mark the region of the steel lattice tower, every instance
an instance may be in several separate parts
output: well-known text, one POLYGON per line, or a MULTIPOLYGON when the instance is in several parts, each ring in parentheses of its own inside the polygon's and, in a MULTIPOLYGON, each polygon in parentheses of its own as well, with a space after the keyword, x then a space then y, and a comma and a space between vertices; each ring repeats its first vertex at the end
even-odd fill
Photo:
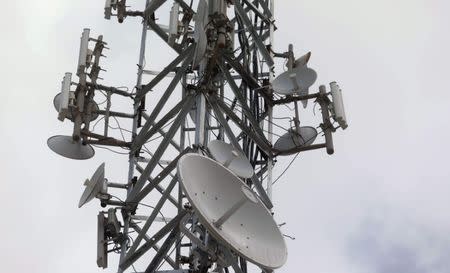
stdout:
MULTIPOLYGON (((274 0, 203 0, 195 1, 171 0, 146 0, 143 11, 130 10, 125 0, 106 0, 105 19, 115 16, 121 24, 129 16, 142 17, 142 32, 135 92, 127 92, 117 88, 98 84, 99 60, 105 45, 102 35, 95 39, 89 38, 89 31, 85 30, 82 37, 79 64, 77 71, 79 79, 74 92, 68 94, 67 105, 55 103, 61 120, 70 119, 74 124, 72 140, 77 149, 86 149, 86 145, 97 145, 126 148, 129 154, 128 181, 121 183, 105 183, 106 187, 123 189, 123 197, 116 200, 104 189, 98 189, 95 195, 108 210, 99 213, 98 267, 107 268, 108 252, 114 251, 120 253, 118 272, 131 271, 136 267, 146 266, 145 272, 169 271, 174 272, 227 272, 245 273, 254 267, 243 257, 211 236, 184 195, 177 173, 177 162, 186 153, 198 153, 209 156, 208 143, 215 138, 227 142, 247 157, 254 170, 253 176, 242 180, 255 191, 268 210, 272 210, 272 172, 275 158, 314 149, 326 148, 329 154, 333 153, 332 133, 335 129, 330 119, 330 115, 345 129, 345 119, 340 119, 324 85, 315 93, 303 92, 281 96, 274 93, 272 83, 275 78, 274 58, 285 58, 290 72, 303 61, 305 66, 310 56, 295 60, 292 45, 285 53, 274 52, 274 0), (273 109, 280 105, 293 104, 295 111, 292 128, 299 132, 300 122, 297 103, 315 99, 322 111, 321 129, 326 140, 321 144, 311 144, 317 134, 288 149, 278 149, 274 143, 274 128, 273 109), (145 70, 148 31, 152 31, 177 54, 161 71, 145 70), (110 117, 132 120, 131 139, 120 140, 107 135, 110 117), (110 99, 112 95, 132 98, 134 114, 112 111, 110 99), (162 26, 155 18, 163 5, 171 5, 169 26, 162 26), (108 101, 106 109, 99 109, 94 99, 97 91, 106 92, 108 101), (103 116, 105 125, 104 133, 94 132, 91 122, 99 115, 103 116), (141 207, 150 201, 155 204, 144 215, 140 215, 141 207), (144 145, 158 138, 156 149, 153 153, 144 145), (88 50, 88 41, 95 43, 95 48, 88 50), (148 100, 157 101, 154 106, 148 108, 148 100), (158 90, 163 93, 155 97, 153 90, 158 90), (192 134, 194 141, 189 143, 192 134)), ((65 101, 64 86, 71 82, 70 73, 65 78, 60 100, 65 101)), ((265 273, 272 269, 260 268, 265 273)))

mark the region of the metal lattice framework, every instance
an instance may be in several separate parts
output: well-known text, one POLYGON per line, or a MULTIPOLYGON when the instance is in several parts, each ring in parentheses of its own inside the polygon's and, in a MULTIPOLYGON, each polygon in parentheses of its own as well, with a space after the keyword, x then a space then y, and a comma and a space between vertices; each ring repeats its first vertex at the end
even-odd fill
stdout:
MULTIPOLYGON (((121 183, 106 183, 106 187, 122 189, 122 197, 116 199, 104 189, 95 195, 108 210, 99 213, 98 267, 107 268, 108 252, 120 252, 118 272, 130 271, 145 267, 145 272, 169 271, 174 272, 227 272, 245 273, 252 268, 244 258, 209 235, 184 195, 176 172, 178 159, 188 153, 199 153, 209 156, 208 143, 215 138, 229 143, 248 158, 255 171, 252 177, 243 180, 256 192, 269 211, 273 208, 271 200, 274 160, 278 156, 290 155, 309 150, 325 148, 329 154, 333 153, 332 134, 335 130, 329 116, 337 117, 324 85, 315 94, 304 93, 282 96, 276 95, 271 84, 275 77, 274 58, 285 58, 290 70, 295 64, 292 46, 285 53, 275 53, 273 46, 273 34, 276 28, 273 16, 274 0, 203 0, 186 2, 182 0, 146 0, 144 11, 132 11, 124 0, 107 0, 105 10, 105 19, 116 17, 121 24, 129 16, 142 17, 142 34, 135 92, 128 92, 118 88, 97 84, 97 78, 101 69, 99 64, 105 44, 102 35, 95 39, 89 38, 89 29, 83 32, 77 75, 79 79, 74 92, 68 93, 68 105, 55 103, 61 120, 68 119, 74 123, 73 144, 79 149, 94 145, 126 148, 129 155, 128 181, 121 183), (294 128, 299 129, 298 102, 314 100, 321 105, 322 121, 320 127, 325 136, 323 144, 310 144, 309 140, 288 149, 278 149, 273 144, 274 130, 273 109, 279 105, 293 104, 295 109, 294 128), (152 31, 177 54, 159 73, 144 68, 148 31, 152 31), (108 131, 110 118, 132 120, 130 140, 111 137, 108 131), (130 114, 111 110, 111 95, 132 99, 134 113, 130 114), (159 25, 155 17, 164 7, 171 6, 169 26, 159 25), (94 99, 97 92, 105 92, 107 99, 106 109, 100 109, 94 99), (104 132, 95 132, 91 123, 100 115, 104 120, 104 132), (87 49, 90 41, 96 43, 92 50, 87 49), (147 147, 150 143, 156 148, 153 152, 147 147), (157 101, 151 108, 148 100, 157 101)), ((63 91, 72 80, 68 73, 63 82, 63 91)), ((265 273, 273 270, 261 268, 265 273)))

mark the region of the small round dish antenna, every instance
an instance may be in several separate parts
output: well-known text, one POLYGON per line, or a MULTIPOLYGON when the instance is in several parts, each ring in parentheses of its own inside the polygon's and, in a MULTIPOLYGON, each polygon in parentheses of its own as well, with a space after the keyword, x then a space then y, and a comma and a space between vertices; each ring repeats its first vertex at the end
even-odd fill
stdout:
MULTIPOLYGON (((61 94, 61 92, 59 93, 54 97, 53 101, 54 107, 56 111, 59 111, 59 107, 61 103, 62 92, 61 94)), ((71 91, 70 92, 69 98, 70 96, 74 97, 74 93, 75 92, 71 91)))
POLYGON ((87 179, 84 184, 86 188, 85 189, 79 201, 78 207, 80 208, 84 205, 89 202, 96 197, 100 197, 101 199, 101 195, 107 195, 107 182, 105 178, 105 163, 102 163, 97 169, 91 178, 92 179, 87 179))
POLYGON ((72 136, 66 136, 59 135, 51 137, 47 140, 47 145, 51 150, 60 155, 67 158, 79 160, 83 160, 91 158, 94 156, 95 152, 91 145, 87 144, 82 144, 82 142, 73 140, 72 136))
POLYGON ((187 154, 180 159, 177 166, 178 176, 189 201, 196 211, 201 221, 216 240, 232 249, 248 260, 264 268, 273 269, 280 268, 287 260, 287 248, 283 237, 271 214, 265 207, 262 202, 251 189, 229 170, 210 158, 196 154, 187 154))
POLYGON ((224 166, 229 169, 235 174, 240 177, 245 178, 249 178, 253 176, 254 171, 252 166, 246 156, 234 148, 232 145, 219 140, 214 140, 208 143, 208 149, 214 159, 224 166))
POLYGON ((308 52, 308 53, 299 58, 295 60, 294 65, 294 67, 307 66, 308 63, 311 57, 311 52, 308 52))
POLYGON ((317 73, 313 69, 309 68, 305 65, 296 67, 291 71, 286 71, 279 75, 272 83, 273 91, 279 94, 284 95, 304 95, 308 94, 308 90, 315 82, 317 78, 317 73))
POLYGON ((305 127, 300 127, 298 131, 295 129, 296 127, 289 129, 287 133, 283 135, 278 139, 274 145, 274 149, 281 151, 286 151, 293 150, 293 152, 285 155, 293 154, 296 153, 295 148, 305 147, 311 145, 315 140, 317 136, 317 131, 314 127, 304 126, 305 127))
MULTIPOLYGON (((93 121, 97 119, 99 115, 98 113, 99 109, 99 108, 98 104, 94 101, 91 102, 94 102, 90 105, 93 105, 92 113, 91 117, 91 121, 93 121)), ((59 106, 61 102, 62 93, 58 93, 54 98, 53 101, 54 107, 57 112, 59 111, 59 106)), ((67 117, 69 120, 73 121, 73 117, 71 113, 72 112, 68 112, 67 117)), ((70 96, 68 97, 75 97, 75 95, 73 91, 70 91, 70 96)))

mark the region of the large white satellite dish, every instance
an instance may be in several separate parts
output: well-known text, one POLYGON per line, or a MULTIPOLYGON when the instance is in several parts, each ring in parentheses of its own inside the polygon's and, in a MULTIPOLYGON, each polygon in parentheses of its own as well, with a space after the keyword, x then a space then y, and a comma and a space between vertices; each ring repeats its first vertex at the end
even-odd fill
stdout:
POLYGON ((244 178, 249 178, 253 176, 254 171, 252 166, 246 156, 234 148, 232 145, 219 140, 214 140, 208 143, 208 149, 215 160, 229 169, 238 176, 244 178))
POLYGON ((105 179, 105 163, 102 163, 97 169, 91 178, 92 179, 87 179, 84 185, 86 187, 79 201, 79 205, 78 206, 79 208, 90 201, 96 197, 100 194, 107 194, 107 182, 105 179))
MULTIPOLYGON (((317 130, 313 127, 306 126, 299 128, 298 133, 295 127, 289 129, 287 133, 286 133, 278 139, 274 145, 274 149, 281 151, 287 151, 292 150, 296 148, 309 146, 314 142, 317 136, 317 130)), ((297 153, 294 150, 291 154, 297 153)), ((287 155, 289 154, 284 154, 287 155)))
POLYGON ((264 268, 273 269, 280 268, 287 260, 287 248, 283 237, 271 214, 252 190, 228 169, 208 157, 196 154, 188 154, 179 159, 177 168, 180 181, 189 201, 196 211, 201 221, 216 240, 229 247, 250 261, 264 268))
MULTIPOLYGON (((98 118, 99 114, 98 113, 99 108, 98 104, 94 101, 93 102, 91 105, 93 105, 92 113, 91 117, 91 121, 92 121, 98 118)), ((61 103, 62 93, 59 93, 54 97, 53 102, 54 106, 57 112, 58 110, 59 112, 60 105, 61 103)), ((73 121, 73 117, 70 111, 69 111, 66 116, 69 120, 73 121)), ((70 91, 70 93, 69 97, 75 97, 75 95, 73 91, 70 91)))
POLYGON ((51 150, 60 155, 71 159, 82 160, 91 158, 94 156, 95 152, 91 145, 87 144, 82 144, 81 141, 77 141, 73 140, 72 136, 66 136, 59 135, 51 137, 47 140, 47 145, 51 150))

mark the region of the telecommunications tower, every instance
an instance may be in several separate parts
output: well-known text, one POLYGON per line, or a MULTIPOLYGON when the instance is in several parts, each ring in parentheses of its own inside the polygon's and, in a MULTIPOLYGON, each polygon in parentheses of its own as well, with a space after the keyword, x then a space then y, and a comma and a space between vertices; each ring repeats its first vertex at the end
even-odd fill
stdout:
POLYGON ((65 73, 60 92, 53 101, 59 120, 73 122, 73 134, 50 137, 47 142, 50 149, 62 156, 73 159, 91 159, 95 153, 94 148, 120 149, 129 158, 127 181, 110 181, 107 177, 108 164, 103 163, 85 183, 85 189, 80 199, 79 208, 96 197, 103 208, 98 215, 97 265, 102 268, 108 267, 108 258, 117 252, 119 261, 109 265, 119 272, 227 273, 270 272, 283 266, 287 259, 287 248, 278 224, 274 221, 272 200, 273 168, 286 168, 275 163, 277 158, 316 149, 325 149, 329 155, 334 152, 332 133, 347 126, 341 91, 336 82, 319 86, 317 91, 311 93, 318 74, 308 66, 311 53, 296 56, 293 45, 286 45, 286 50, 277 53, 273 45, 275 27, 273 0, 145 0, 140 7, 132 9, 126 0, 106 0, 103 17, 123 23, 130 17, 142 18, 142 34, 136 84, 132 83, 132 90, 99 84, 100 62, 107 44, 102 36, 92 37, 89 29, 83 29, 75 81, 71 73, 65 73), (148 31, 153 32, 177 54, 161 71, 150 70, 151 62, 144 62, 147 49, 162 55, 163 50, 146 46, 148 31), (299 110, 308 113, 309 100, 320 106, 321 121, 312 126, 304 126, 299 110), (120 98, 130 105, 129 112, 114 108, 111 98, 120 98), (285 72, 275 75, 275 60, 285 60, 285 72), (289 110, 289 117, 279 117, 280 108, 289 110), (161 22, 157 17, 168 18, 167 22, 161 22), (121 130, 117 137, 113 134, 115 129, 121 130), (99 123, 105 125, 99 130, 95 128, 99 123))

